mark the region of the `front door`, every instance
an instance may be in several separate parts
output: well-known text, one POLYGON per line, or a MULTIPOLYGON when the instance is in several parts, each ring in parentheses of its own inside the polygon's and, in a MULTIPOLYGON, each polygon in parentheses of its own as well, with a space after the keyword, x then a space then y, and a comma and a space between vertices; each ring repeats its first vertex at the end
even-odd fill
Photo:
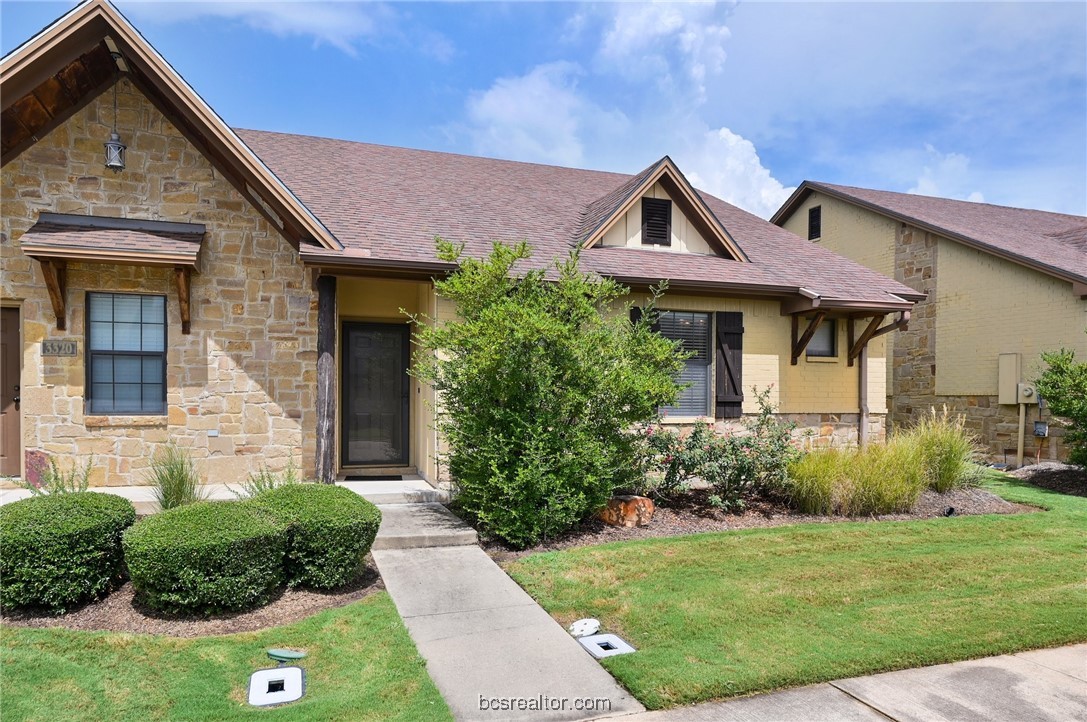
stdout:
POLYGON ((409 388, 408 368, 410 349, 409 325, 404 324, 343 323, 341 461, 343 466, 372 465, 394 466, 408 464, 409 388))
POLYGON ((20 311, 16 308, 0 308, 0 476, 19 476, 21 472, 20 461, 20 414, 18 405, 20 390, 21 353, 20 334, 20 311))

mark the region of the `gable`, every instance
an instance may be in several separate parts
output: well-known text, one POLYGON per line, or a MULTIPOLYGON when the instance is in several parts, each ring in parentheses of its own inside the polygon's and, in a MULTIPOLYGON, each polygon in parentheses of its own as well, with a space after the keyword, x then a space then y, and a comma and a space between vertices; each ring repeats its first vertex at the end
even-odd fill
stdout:
POLYGON ((691 253, 707 255, 719 255, 680 208, 674 202, 658 181, 641 197, 669 201, 671 217, 669 225, 670 244, 659 244, 647 243, 643 236, 641 203, 637 202, 613 224, 600 240, 599 245, 606 247, 620 247, 637 248, 677 253, 691 253))

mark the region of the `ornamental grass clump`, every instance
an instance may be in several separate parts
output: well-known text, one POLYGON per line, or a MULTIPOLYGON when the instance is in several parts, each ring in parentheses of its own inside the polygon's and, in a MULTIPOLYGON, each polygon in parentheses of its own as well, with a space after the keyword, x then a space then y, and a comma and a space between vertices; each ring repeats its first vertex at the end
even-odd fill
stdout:
POLYGON ((93 492, 73 492, 32 497, 0 507, 0 607, 7 609, 19 607, 38 607, 61 613, 106 594, 124 578, 125 568, 121 541, 123 532, 136 521, 136 512, 131 502, 119 496, 93 492))
POLYGON ((188 452, 169 442, 152 457, 148 480, 160 509, 164 511, 201 501, 206 497, 192 459, 188 452))
POLYGON ((906 512, 913 508, 926 486, 926 480, 921 468, 921 457, 915 444, 892 441, 884 445, 873 444, 861 450, 830 448, 815 450, 804 455, 791 464, 787 480, 781 488, 794 507, 803 512, 811 514, 857 516, 906 512))
POLYGON ((976 436, 966 428, 963 415, 951 415, 945 405, 939 412, 934 408, 914 426, 895 435, 893 440, 897 443, 916 445, 915 451, 920 455, 922 471, 927 487, 939 493, 944 493, 954 489, 978 484, 982 475, 982 467, 976 464, 979 448, 976 436))
POLYGON ((636 323, 620 301, 629 291, 612 280, 579 271, 577 253, 561 263, 532 263, 527 243, 510 246, 496 243, 488 258, 464 258, 461 247, 438 240, 438 255, 459 269, 434 283, 438 295, 456 303, 458 318, 447 320, 413 318, 417 323, 414 375, 432 386, 443 401, 437 424, 449 450, 444 458, 456 486, 458 507, 483 531, 516 547, 526 547, 562 533, 603 506, 616 488, 628 488, 639 474, 638 449, 642 442, 634 427, 654 419, 659 407, 673 403, 679 391, 675 380, 685 356, 678 344, 653 332, 650 323, 657 292, 636 323))

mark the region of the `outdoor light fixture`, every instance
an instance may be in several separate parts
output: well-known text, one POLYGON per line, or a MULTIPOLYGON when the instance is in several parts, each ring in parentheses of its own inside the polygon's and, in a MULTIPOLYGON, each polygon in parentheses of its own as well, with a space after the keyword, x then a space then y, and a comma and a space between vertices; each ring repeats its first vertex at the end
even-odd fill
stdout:
MULTIPOLYGON (((105 166, 115 172, 119 172, 125 168, 125 153, 126 147, 121 141, 116 129, 117 111, 117 85, 120 83, 119 78, 113 87, 113 127, 109 140, 104 144, 105 150, 105 166)), ((120 58, 119 53, 113 53, 114 61, 120 58)))

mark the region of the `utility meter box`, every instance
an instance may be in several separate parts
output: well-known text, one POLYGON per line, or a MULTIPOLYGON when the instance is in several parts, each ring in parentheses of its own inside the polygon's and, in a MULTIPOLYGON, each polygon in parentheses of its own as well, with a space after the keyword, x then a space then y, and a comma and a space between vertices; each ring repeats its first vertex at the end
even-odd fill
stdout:
POLYGON ((1030 404, 1037 403, 1037 391, 1033 384, 1027 383, 1019 383, 1017 387, 1017 403, 1024 404, 1030 404))
POLYGON ((1021 376, 1020 353, 1000 353, 998 357, 998 403, 1004 405, 1013 405, 1018 403, 1018 388, 1021 376))

